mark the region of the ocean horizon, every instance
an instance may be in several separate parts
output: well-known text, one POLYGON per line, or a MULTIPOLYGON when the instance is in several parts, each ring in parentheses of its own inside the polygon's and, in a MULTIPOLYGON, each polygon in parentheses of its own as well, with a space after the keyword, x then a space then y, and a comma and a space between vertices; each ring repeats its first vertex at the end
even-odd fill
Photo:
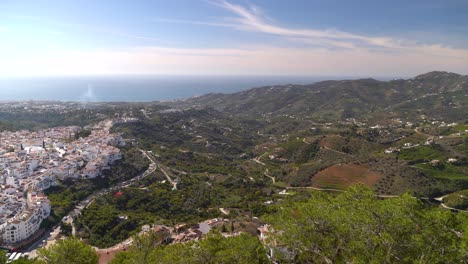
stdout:
MULTIPOLYGON (((274 85, 297 84, 309 84, 326 80, 356 79, 361 77, 330 76, 215 76, 106 76, 102 77, 68 77, 0 79, 0 101, 25 101, 29 100, 50 101, 123 102, 137 102, 166 101, 193 97, 211 93, 233 93, 257 87, 274 85)), ((392 79, 383 77, 375 79, 386 80, 392 79)))

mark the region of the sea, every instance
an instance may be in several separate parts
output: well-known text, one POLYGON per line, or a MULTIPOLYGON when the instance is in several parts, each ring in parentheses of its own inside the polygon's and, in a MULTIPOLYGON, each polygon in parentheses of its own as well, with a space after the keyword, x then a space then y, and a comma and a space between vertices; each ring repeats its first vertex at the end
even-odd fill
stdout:
POLYGON ((233 93, 256 87, 291 84, 309 84, 320 81, 328 80, 354 79, 358 77, 328 76, 240 76, 104 76, 94 77, 64 77, 10 78, 0 78, 0 101, 48 100, 53 101, 78 101, 101 102, 133 102, 166 101, 193 97, 211 93, 233 93))

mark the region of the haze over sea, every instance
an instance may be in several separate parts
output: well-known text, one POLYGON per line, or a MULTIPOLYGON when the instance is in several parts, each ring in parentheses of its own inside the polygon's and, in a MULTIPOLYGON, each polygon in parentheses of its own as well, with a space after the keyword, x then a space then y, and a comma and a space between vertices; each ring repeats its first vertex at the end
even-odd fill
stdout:
POLYGON ((232 93, 256 87, 286 84, 308 84, 323 80, 338 79, 353 79, 357 77, 337 77, 259 76, 218 76, 214 77, 200 76, 158 76, 144 77, 129 76, 123 77, 107 76, 105 77, 69 77, 37 78, 9 79, 0 79, 0 101, 18 100, 88 101, 102 101, 106 102, 117 101, 143 102, 148 101, 160 101, 186 98, 211 93, 232 93))

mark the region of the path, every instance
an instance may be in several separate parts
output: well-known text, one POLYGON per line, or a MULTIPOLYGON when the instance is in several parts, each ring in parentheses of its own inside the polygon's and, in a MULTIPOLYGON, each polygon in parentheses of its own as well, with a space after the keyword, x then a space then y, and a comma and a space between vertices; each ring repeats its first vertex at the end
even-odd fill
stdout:
POLYGON ((173 181, 172 179, 167 172, 163 169, 161 164, 159 164, 146 152, 144 152, 144 153, 149 160, 154 164, 155 164, 156 168, 157 168, 163 172, 163 173, 167 179, 173 186, 173 190, 177 190, 177 182, 173 181))
MULTIPOLYGON (((307 187, 286 187, 286 189, 310 189, 320 191, 328 191, 341 192, 345 192, 345 190, 335 189, 331 188, 327 188, 307 187)), ((451 207, 447 206, 443 203, 443 200, 447 195, 441 197, 435 198, 433 199, 439 201, 442 207, 446 209, 453 210, 455 211, 468 213, 468 210, 464 210, 451 207)), ((378 194, 377 197, 382 198, 397 198, 400 196, 398 195, 386 195, 378 194)), ((412 197, 416 199, 422 199, 427 200, 430 198, 426 197, 412 197)))
POLYGON ((252 160, 257 163, 262 165, 264 166, 267 165, 260 160, 262 158, 263 158, 264 155, 268 154, 268 152, 266 152, 261 155, 253 159, 252 160))
POLYGON ((446 209, 452 210, 460 212, 468 212, 468 210, 464 210, 451 207, 448 206, 443 203, 444 198, 445 198, 449 195, 451 194, 448 194, 443 196, 435 198, 434 199, 434 200, 439 201, 442 207, 446 209))
MULTIPOLYGON (((438 136, 427 134, 418 130, 418 128, 415 128, 414 131, 418 134, 429 137, 433 137, 434 138, 438 137, 438 136)), ((463 136, 461 135, 450 134, 450 135, 443 136, 446 138, 460 138, 463 136)))
POLYGON ((270 175, 269 176, 269 171, 267 168, 264 173, 265 176, 270 178, 270 180, 271 178, 274 185, 276 182, 276 181, 275 177, 274 177, 270 175))
MULTIPOLYGON (((346 190, 330 188, 326 188, 310 187, 286 187, 286 189, 310 189, 318 191, 326 191, 341 192, 345 192, 346 190)), ((387 195, 377 194, 376 196, 380 198, 397 198, 400 196, 398 195, 387 195)))
POLYGON ((451 207, 447 206, 442 202, 441 201, 441 206, 446 209, 452 210, 460 212, 468 213, 468 210, 464 210, 451 207))
POLYGON ((353 157, 354 157, 354 156, 348 153, 343 152, 333 149, 330 148, 326 146, 323 146, 323 148, 334 152, 337 153, 350 156, 353 157))
POLYGON ((311 187, 306 186, 304 187, 286 187, 286 189, 310 189, 318 191, 326 191, 341 192, 345 192, 345 190, 329 188, 325 188, 311 187))
POLYGON ((435 137, 435 136, 424 133, 418 130, 417 126, 414 130, 416 133, 427 137, 435 137))

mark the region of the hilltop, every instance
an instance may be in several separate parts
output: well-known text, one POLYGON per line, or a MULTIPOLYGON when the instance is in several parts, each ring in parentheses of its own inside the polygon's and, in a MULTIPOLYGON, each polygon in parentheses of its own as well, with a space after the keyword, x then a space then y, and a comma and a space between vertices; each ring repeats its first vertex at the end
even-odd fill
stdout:
POLYGON ((331 81, 324 81, 306 85, 286 85, 261 87, 231 94, 211 94, 174 102, 169 104, 173 107, 184 108, 199 108, 212 107, 220 111, 232 114, 255 115, 285 115, 306 116, 327 121, 334 121, 347 118, 364 117, 371 118, 379 114, 398 116, 413 114, 425 114, 451 120, 457 120, 463 117, 458 113, 468 111, 468 76, 438 71, 434 71, 404 80, 380 81, 373 79, 366 79, 331 81))

